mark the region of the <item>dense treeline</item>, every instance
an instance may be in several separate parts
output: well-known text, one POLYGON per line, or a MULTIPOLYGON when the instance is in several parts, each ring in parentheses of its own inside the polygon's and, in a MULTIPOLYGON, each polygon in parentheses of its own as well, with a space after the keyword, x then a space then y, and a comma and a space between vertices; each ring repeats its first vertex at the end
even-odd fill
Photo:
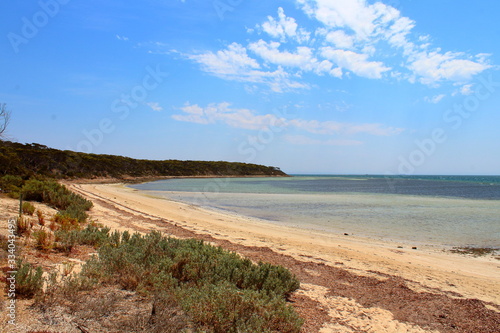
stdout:
POLYGON ((0 175, 17 175, 27 178, 38 175, 61 179, 72 178, 89 178, 108 177, 117 178, 140 177, 183 176, 250 176, 254 175, 281 176, 287 175, 278 168, 253 164, 217 161, 191 161, 169 160, 160 161, 150 160, 141 160, 120 156, 81 153, 66 150, 62 151, 38 144, 23 144, 7 141, 0 141, 0 175))

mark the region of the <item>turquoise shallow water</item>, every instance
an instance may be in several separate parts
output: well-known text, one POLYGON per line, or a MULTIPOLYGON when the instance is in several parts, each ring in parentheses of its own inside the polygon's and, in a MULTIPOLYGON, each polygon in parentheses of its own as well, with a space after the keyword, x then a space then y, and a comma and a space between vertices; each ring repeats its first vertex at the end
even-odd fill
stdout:
POLYGON ((376 176, 298 176, 289 178, 249 178, 173 179, 135 185, 131 187, 171 199, 190 203, 213 209, 217 209, 266 220, 274 223, 335 233, 347 233, 371 238, 434 245, 453 246, 483 246, 500 247, 500 177, 426 176, 403 178, 376 176))

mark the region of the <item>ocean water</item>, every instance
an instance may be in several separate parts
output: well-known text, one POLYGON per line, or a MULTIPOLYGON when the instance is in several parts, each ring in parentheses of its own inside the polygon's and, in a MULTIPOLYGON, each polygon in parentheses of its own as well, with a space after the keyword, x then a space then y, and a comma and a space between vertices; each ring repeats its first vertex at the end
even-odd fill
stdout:
POLYGON ((265 220, 272 223, 334 233, 346 233, 359 236, 405 243, 445 246, 477 246, 500 247, 500 176, 411 176, 405 177, 344 175, 324 176, 297 175, 293 177, 279 178, 218 178, 196 179, 170 179, 135 185, 131 187, 170 199, 265 220))

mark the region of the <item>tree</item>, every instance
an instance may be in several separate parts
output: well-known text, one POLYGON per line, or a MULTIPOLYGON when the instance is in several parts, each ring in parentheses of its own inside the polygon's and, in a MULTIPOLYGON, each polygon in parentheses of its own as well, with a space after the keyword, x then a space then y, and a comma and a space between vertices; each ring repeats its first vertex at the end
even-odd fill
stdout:
POLYGON ((7 111, 7 107, 5 103, 1 104, 0 105, 0 138, 4 137, 6 129, 10 120, 11 113, 8 109, 7 111))

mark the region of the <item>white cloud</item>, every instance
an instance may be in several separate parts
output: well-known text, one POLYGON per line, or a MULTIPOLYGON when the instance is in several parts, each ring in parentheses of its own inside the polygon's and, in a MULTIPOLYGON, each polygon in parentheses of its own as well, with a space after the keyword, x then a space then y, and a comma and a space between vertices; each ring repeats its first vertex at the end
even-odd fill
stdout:
POLYGON ((368 55, 356 53, 352 51, 341 50, 330 47, 324 47, 321 51, 322 56, 332 61, 340 67, 351 71, 357 75, 360 76, 373 79, 380 79, 383 73, 389 71, 391 68, 385 66, 382 62, 368 61, 368 55))
POLYGON ((261 27, 261 29, 272 37, 280 39, 280 41, 285 42, 289 38, 295 40, 300 43, 308 41, 310 38, 310 33, 301 28, 298 28, 298 24, 297 24, 295 19, 290 17, 286 16, 282 7, 278 7, 278 20, 268 15, 267 21, 261 25, 257 25, 257 28, 261 27))
POLYGON ((164 108, 160 106, 158 102, 148 102, 150 103, 145 103, 154 111, 162 111, 163 109, 164 108))
POLYGON ((372 5, 367 4, 366 0, 295 0, 308 15, 314 18, 329 28, 344 29, 349 31, 353 31, 358 40, 366 40, 375 34, 380 33, 380 27, 388 24, 392 21, 399 15, 399 11, 392 7, 378 2, 372 5))
POLYGON ((429 96, 424 97, 424 101, 428 102, 429 103, 436 104, 440 102, 446 95, 442 94, 431 97, 427 97, 429 96))
POLYGON ((204 71, 215 74, 215 75, 231 79, 233 77, 237 79, 247 75, 250 76, 252 72, 260 68, 260 66, 256 60, 249 57, 245 47, 237 43, 233 43, 225 50, 216 51, 216 53, 208 52, 196 55, 188 55, 189 58, 201 64, 204 71))
MULTIPOLYGON (((303 81, 303 72, 309 72, 318 75, 329 75, 339 79, 350 73, 364 78, 373 79, 389 78, 397 80, 407 80, 412 83, 416 82, 433 87, 446 83, 465 85, 476 75, 491 67, 488 62, 490 55, 481 53, 473 56, 458 52, 444 52, 440 49, 431 46, 431 36, 413 33, 416 22, 407 17, 402 16, 400 11, 379 1, 372 3, 366 0, 295 0, 299 7, 306 13, 316 26, 314 36, 301 27, 295 18, 287 16, 283 8, 279 7, 277 17, 268 16, 264 22, 257 25, 255 31, 261 34, 262 40, 249 40, 246 46, 236 43, 230 44, 227 48, 214 52, 208 51, 197 54, 187 54, 186 57, 200 64, 203 71, 223 79, 251 83, 253 88, 264 85, 270 87, 272 91, 281 92, 312 88, 303 81)), ((246 29, 252 35, 255 29, 246 29)))
MULTIPOLYGON (((417 81, 425 85, 436 86, 445 81, 457 83, 470 81, 474 76, 491 67, 487 60, 490 54, 478 54, 473 58, 464 54, 455 52, 443 52, 438 48, 431 50, 429 35, 411 37, 412 30, 416 26, 416 22, 404 16, 395 8, 379 2, 370 5, 366 0, 295 0, 304 12, 325 26, 319 30, 327 42, 332 43, 336 48, 347 49, 361 52, 353 62, 359 63, 364 55, 375 55, 375 46, 382 41, 386 41, 389 47, 402 51, 398 56, 404 57, 405 69, 411 71, 406 77, 412 82, 417 81)), ((380 78, 381 71, 374 70, 368 75, 363 71, 360 75, 371 78, 380 78)), ((379 68, 389 68, 389 66, 379 63, 379 68)), ((343 54, 335 50, 337 58, 343 54)), ((371 70, 378 68, 372 64, 371 70)))
POLYGON ((470 95, 474 93, 473 89, 472 91, 473 84, 466 84, 460 88, 460 93, 463 95, 470 95))
POLYGON ((326 73, 336 77, 341 77, 342 73, 341 71, 339 72, 337 68, 333 68, 333 65, 330 61, 326 60, 319 61, 313 54, 314 49, 305 46, 297 47, 296 52, 280 51, 279 48, 281 44, 277 42, 273 42, 269 43, 262 40, 257 41, 259 42, 252 43, 247 47, 266 62, 276 65, 286 67, 296 68, 302 71, 308 72, 313 71, 320 75, 326 73))
POLYGON ((128 41, 129 39, 128 37, 122 36, 121 36, 117 34, 116 37, 118 40, 124 41, 128 41))
POLYGON ((353 36, 349 35, 348 35, 342 30, 336 30, 328 33, 327 33, 325 38, 326 40, 327 41, 331 43, 338 48, 345 49, 352 49, 354 45, 354 40, 353 36))
POLYGON ((411 62, 409 67, 413 72, 416 77, 421 83, 429 85, 436 85, 444 80, 456 82, 466 82, 476 75, 491 67, 491 66, 485 63, 477 62, 467 59, 459 59, 464 54, 448 52, 443 54, 438 52, 420 52, 411 56, 411 62))
POLYGON ((260 115, 255 114, 255 112, 248 109, 238 109, 230 108, 230 103, 225 102, 217 104, 213 103, 204 108, 201 107, 196 104, 194 105, 187 103, 184 107, 180 108, 185 114, 173 115, 172 118, 176 120, 196 123, 201 124, 208 124, 223 123, 232 127, 253 130, 259 130, 267 128, 270 126, 278 126, 283 123, 284 119, 280 118, 272 114, 260 115))
POLYGON ((261 65, 254 59, 248 56, 246 48, 237 43, 233 43, 224 50, 220 50, 215 53, 209 51, 205 53, 192 55, 187 55, 188 58, 197 62, 202 66, 202 70, 206 72, 224 79, 245 82, 267 84, 273 91, 278 92, 288 91, 299 88, 307 88, 307 86, 291 79, 289 74, 280 67, 273 71, 265 71, 261 70, 261 65))
POLYGON ((290 67, 298 67, 305 70, 311 70, 311 68, 317 60, 313 57, 311 48, 305 47, 298 47, 296 53, 291 53, 286 51, 282 52, 279 51, 280 43, 276 42, 268 43, 260 39, 258 42, 252 43, 247 47, 264 60, 273 64, 290 67))
POLYGON ((184 113, 171 116, 174 120, 204 124, 209 124, 222 123, 235 128, 241 128, 251 130, 260 130, 272 127, 292 128, 310 133, 327 135, 338 134, 350 135, 361 134, 365 134, 377 136, 389 136, 401 134, 405 130, 401 128, 388 127, 384 125, 375 123, 361 124, 343 123, 332 121, 324 121, 297 119, 286 119, 272 114, 258 115, 255 111, 247 109, 239 109, 231 108, 229 103, 225 102, 217 104, 210 104, 206 107, 201 107, 196 104, 192 105, 188 103, 180 109, 184 113))

